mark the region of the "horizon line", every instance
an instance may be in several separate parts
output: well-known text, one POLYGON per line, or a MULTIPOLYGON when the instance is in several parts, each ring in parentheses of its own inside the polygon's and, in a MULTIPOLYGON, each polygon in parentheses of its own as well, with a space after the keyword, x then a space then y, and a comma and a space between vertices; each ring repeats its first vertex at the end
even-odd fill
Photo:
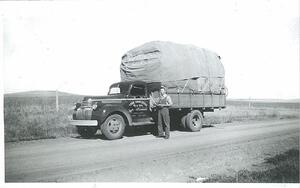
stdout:
MULTIPOLYGON (((39 90, 28 90, 22 91, 10 92, 6 92, 4 91, 3 93, 4 95, 11 94, 27 93, 34 92, 54 92, 58 91, 58 92, 70 94, 77 95, 84 95, 82 96, 87 95, 85 94, 83 94, 73 93, 65 91, 57 90, 45 90, 41 89, 39 90)), ((229 97, 229 98, 226 99, 229 100, 300 100, 300 96, 299 98, 259 98, 247 97, 243 98, 233 97, 234 98, 229 97)), ((92 94, 87 94, 88 95, 86 96, 90 95, 92 94)), ((96 94, 95 96, 97 96, 96 94)))

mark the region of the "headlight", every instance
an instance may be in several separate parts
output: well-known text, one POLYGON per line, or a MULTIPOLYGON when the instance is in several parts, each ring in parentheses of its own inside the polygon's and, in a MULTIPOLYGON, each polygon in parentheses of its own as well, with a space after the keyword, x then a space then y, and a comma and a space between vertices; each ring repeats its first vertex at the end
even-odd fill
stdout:
POLYGON ((90 98, 86 101, 88 102, 88 106, 92 106, 92 99, 90 98))
POLYGON ((92 109, 95 110, 97 109, 98 105, 97 101, 94 105, 93 103, 92 109))
POLYGON ((81 103, 75 103, 73 109, 76 110, 81 106, 81 103))

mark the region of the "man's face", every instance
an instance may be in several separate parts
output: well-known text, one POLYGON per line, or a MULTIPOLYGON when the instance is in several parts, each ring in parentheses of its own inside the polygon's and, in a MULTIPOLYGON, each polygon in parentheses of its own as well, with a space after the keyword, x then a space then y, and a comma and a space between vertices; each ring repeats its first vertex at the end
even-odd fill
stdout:
POLYGON ((160 91, 161 95, 164 95, 166 93, 165 89, 161 88, 160 91))

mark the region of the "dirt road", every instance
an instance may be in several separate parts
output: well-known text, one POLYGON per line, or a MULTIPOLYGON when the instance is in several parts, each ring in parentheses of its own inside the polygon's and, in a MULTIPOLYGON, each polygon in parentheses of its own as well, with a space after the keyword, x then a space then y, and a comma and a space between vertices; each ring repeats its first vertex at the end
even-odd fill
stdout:
POLYGON ((212 174, 229 173, 246 168, 255 168, 254 164, 260 164, 265 157, 269 157, 285 151, 289 149, 299 147, 299 120, 288 120, 264 121, 257 122, 224 124, 202 129, 200 132, 185 132, 175 131, 171 132, 171 138, 167 140, 156 138, 152 135, 145 135, 130 137, 125 137, 119 140, 110 141, 97 138, 92 139, 72 138, 65 138, 31 141, 16 143, 5 143, 5 176, 6 182, 34 182, 38 181, 63 182, 79 182, 83 181, 102 182, 159 182, 163 181, 172 182, 188 182, 190 177, 207 177, 212 174))

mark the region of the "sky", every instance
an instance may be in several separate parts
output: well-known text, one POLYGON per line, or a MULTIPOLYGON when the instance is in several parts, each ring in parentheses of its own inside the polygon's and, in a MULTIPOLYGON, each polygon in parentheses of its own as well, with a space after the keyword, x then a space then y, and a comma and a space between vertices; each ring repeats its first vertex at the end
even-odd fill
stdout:
POLYGON ((131 49, 153 40, 169 41, 185 44, 190 44, 216 51, 222 58, 222 62, 225 68, 225 82, 229 92, 228 98, 275 98, 280 99, 299 98, 299 0, 196 0, 166 0, 162 1, 154 0, 104 0, 100 1, 20 2, 2 2, 0 7, 3 37, 3 62, 2 67, 4 93, 34 90, 58 90, 72 93, 90 95, 105 95, 112 83, 120 81, 120 73, 119 69, 122 55, 131 49))

